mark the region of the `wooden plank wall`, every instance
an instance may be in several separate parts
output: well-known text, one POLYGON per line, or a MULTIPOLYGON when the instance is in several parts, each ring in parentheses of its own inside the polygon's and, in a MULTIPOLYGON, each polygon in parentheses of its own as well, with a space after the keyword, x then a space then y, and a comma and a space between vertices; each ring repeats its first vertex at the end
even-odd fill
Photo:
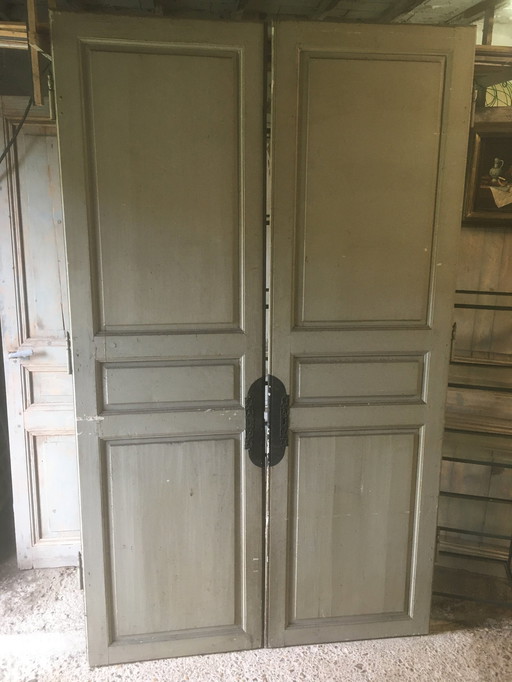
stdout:
POLYGON ((512 455, 512 309, 512 278, 512 226, 479 225, 462 226, 455 314, 457 325, 449 381, 446 422, 447 429, 443 450, 440 505, 438 523, 440 528, 451 528, 439 532, 439 550, 507 560, 512 532, 512 455))
POLYGON ((512 298, 512 227, 463 226, 461 234, 461 243, 457 284, 456 307, 453 315, 457 325, 449 382, 447 421, 452 426, 471 430, 512 435, 512 336, 512 298), (482 294, 465 293, 477 291, 482 294))
POLYGON ((464 226, 461 231, 460 251, 457 284, 457 290, 474 290, 505 291, 512 292, 512 227, 492 227, 476 225, 477 226, 464 226))

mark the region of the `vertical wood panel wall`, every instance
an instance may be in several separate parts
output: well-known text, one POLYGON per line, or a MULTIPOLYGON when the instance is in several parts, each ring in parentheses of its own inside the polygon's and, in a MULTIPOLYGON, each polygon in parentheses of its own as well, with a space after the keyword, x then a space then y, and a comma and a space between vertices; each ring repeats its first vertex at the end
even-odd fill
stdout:
POLYGON ((447 429, 444 443, 439 516, 439 550, 492 559, 508 560, 512 534, 512 400, 512 310, 508 309, 512 306, 512 226, 474 225, 463 225, 461 235, 456 304, 454 315, 457 325, 449 381, 446 422, 447 429))

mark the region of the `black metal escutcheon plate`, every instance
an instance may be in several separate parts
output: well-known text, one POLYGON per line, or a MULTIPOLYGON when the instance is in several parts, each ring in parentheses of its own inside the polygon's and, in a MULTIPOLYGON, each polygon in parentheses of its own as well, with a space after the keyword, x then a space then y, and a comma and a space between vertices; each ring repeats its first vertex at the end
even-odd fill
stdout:
POLYGON ((289 398, 284 385, 277 377, 270 375, 267 378, 269 394, 269 401, 270 405, 269 414, 269 465, 274 466, 278 464, 284 456, 288 441, 289 417, 289 398))
POLYGON ((265 378, 261 377, 254 382, 250 387, 246 399, 246 404, 245 408, 246 418, 245 449, 249 450, 249 456, 253 464, 261 468, 265 466, 265 389, 266 385, 265 378))

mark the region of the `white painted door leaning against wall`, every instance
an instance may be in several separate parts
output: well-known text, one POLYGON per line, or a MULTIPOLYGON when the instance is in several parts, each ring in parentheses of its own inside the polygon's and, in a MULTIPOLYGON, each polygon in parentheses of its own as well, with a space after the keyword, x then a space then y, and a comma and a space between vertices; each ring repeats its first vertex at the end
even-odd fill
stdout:
MULTIPOLYGON (((0 295, 2 339, 6 385, 16 538, 18 565, 23 568, 77 565, 80 544, 79 502, 72 378, 68 345, 69 318, 66 262, 56 128, 45 110, 33 108, 0 172, 0 234, 1 272, 0 295)), ((11 136, 25 109, 27 99, 3 97, 2 102, 2 146, 11 136)))

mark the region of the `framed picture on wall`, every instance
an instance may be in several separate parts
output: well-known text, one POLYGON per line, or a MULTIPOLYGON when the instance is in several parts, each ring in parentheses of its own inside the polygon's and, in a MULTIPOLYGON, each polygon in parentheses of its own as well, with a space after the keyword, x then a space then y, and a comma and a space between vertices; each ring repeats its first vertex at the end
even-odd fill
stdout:
POLYGON ((512 227, 512 131, 509 125, 507 130, 503 129, 495 129, 475 130, 471 141, 466 188, 465 205, 464 211, 465 219, 482 222, 509 221, 512 227))

